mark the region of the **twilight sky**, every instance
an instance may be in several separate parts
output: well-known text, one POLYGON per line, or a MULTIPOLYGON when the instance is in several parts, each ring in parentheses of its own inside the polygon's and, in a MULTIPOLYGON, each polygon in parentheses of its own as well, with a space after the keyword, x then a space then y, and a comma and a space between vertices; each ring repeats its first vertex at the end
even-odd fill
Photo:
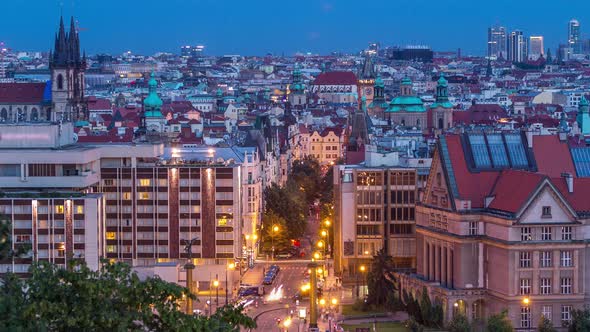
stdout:
POLYGON ((262 55, 268 53, 291 55, 295 52, 326 53, 337 50, 347 52, 358 51, 373 41, 380 41, 382 45, 426 44, 439 51, 462 49, 463 54, 483 55, 485 51, 487 26, 498 23, 510 29, 522 29, 526 35, 545 35, 545 47, 554 48, 566 39, 568 20, 575 17, 580 21, 583 38, 590 38, 590 0, 355 0, 100 0, 2 0, 0 7, 3 14, 0 23, 0 40, 15 50, 48 50, 52 45, 53 35, 57 28, 61 7, 68 23, 70 14, 80 21, 82 47, 90 53, 107 52, 117 54, 130 49, 133 53, 151 54, 157 51, 179 52, 179 47, 184 44, 205 44, 207 54, 262 55))

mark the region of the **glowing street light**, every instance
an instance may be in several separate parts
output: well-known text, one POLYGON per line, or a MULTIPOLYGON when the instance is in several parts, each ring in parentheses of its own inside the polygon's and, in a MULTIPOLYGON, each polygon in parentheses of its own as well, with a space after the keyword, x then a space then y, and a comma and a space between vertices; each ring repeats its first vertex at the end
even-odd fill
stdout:
POLYGON ((320 306, 324 306, 326 303, 325 298, 324 300, 323 298, 319 300, 319 302, 320 306))
POLYGON ((331 304, 335 306, 335 304, 336 306, 338 302, 337 298, 332 298, 331 300, 331 304))
POLYGON ((322 230, 321 232, 321 236, 324 237, 328 236, 327 235, 327 231, 326 230, 322 230))

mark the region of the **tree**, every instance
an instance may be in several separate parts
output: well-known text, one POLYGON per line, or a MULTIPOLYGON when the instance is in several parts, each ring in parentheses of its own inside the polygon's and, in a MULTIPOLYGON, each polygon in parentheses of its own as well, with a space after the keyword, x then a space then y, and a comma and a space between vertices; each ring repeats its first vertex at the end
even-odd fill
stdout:
POLYGON ((18 244, 13 247, 12 238, 12 224, 10 219, 5 214, 0 214, 0 261, 9 259, 21 256, 25 254, 30 251, 30 244, 18 244))
POLYGON ((367 275, 367 279, 368 293, 367 302, 374 305, 381 306, 385 305, 388 301, 388 294, 397 293, 398 289, 396 281, 390 273, 393 268, 393 262, 392 257, 387 254, 382 248, 373 258, 371 265, 371 268, 367 275))
POLYGON ((284 187, 280 187, 274 184, 264 190, 264 197, 266 205, 266 212, 274 212, 285 220, 287 227, 287 236, 291 239, 300 238, 305 232, 307 221, 306 217, 308 208, 306 204, 304 195, 293 183, 289 183, 284 187))
POLYGON ((471 327, 469 322, 466 316, 462 314, 459 313, 454 315, 453 319, 448 324, 447 328, 449 332, 469 332, 471 331, 471 327))
POLYGON ((571 332, 575 332, 590 331, 590 309, 584 308, 585 309, 573 310, 571 314, 572 316, 572 320, 567 331, 571 332))
POLYGON ((541 315, 540 320, 538 326, 538 332, 556 332, 557 330, 553 327, 552 322, 543 315, 541 315))
POLYGON ((106 260, 98 271, 92 271, 83 262, 75 261, 70 268, 66 269, 47 262, 36 263, 31 266, 29 279, 21 280, 10 274, 3 278, 0 296, 0 330, 30 331, 105 331, 109 330, 120 331, 126 330, 137 331, 212 331, 211 327, 216 327, 215 331, 234 331, 241 326, 253 326, 253 320, 241 313, 242 307, 225 309, 210 318, 188 315, 180 311, 179 301, 186 296, 194 297, 186 288, 164 281, 158 277, 148 278, 142 281, 125 263, 111 263, 106 260))
POLYGON ((507 310, 505 310, 500 313, 490 316, 488 320, 486 330, 489 332, 513 332, 514 330, 508 316, 507 310))
POLYGON ((317 159, 307 155, 305 158, 294 161, 291 169, 290 180, 305 194, 305 198, 308 206, 314 203, 315 200, 320 198, 321 194, 321 181, 322 183, 321 169, 317 159))
POLYGON ((285 219, 273 211, 271 210, 264 213, 262 220, 263 230, 263 251, 268 252, 272 252, 272 245, 275 249, 275 253, 283 252, 288 250, 290 246, 290 240, 288 236, 289 231, 285 219), (279 228, 276 233, 273 229, 275 226, 279 228))

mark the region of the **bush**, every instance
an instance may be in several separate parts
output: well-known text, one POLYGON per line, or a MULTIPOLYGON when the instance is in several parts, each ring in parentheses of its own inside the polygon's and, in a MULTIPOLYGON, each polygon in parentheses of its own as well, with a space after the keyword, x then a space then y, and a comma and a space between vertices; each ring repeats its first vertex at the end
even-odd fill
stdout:
POLYGON ((447 327, 447 329, 451 332, 469 332, 471 331, 471 327, 469 322, 466 316, 462 314, 456 314, 453 318, 449 323, 447 327))
POLYGON ((424 330, 424 326, 423 326, 416 321, 413 317, 411 317, 407 320, 406 320, 404 324, 406 328, 413 332, 423 332, 424 330))
POLYGON ((555 332, 557 331, 553 326, 550 320, 549 320, 542 315, 541 316, 538 327, 538 331, 541 332, 555 332))
POLYGON ((507 310, 505 310, 500 313, 495 315, 490 316, 488 320, 487 325, 486 331, 491 332, 513 332, 514 330, 510 321, 507 315, 507 310))

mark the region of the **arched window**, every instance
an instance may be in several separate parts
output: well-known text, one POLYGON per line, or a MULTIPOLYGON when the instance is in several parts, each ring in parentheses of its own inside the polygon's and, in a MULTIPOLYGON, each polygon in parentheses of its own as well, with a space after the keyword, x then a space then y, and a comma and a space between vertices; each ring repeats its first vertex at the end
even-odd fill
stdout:
POLYGON ((25 112, 20 108, 18 108, 17 111, 16 121, 19 122, 26 121, 26 112, 25 112))
POLYGON ((37 109, 38 108, 34 108, 31 110, 30 119, 32 121, 38 121, 39 119, 39 113, 37 109))
POLYGON ((8 113, 6 109, 4 107, 0 112, 0 122, 6 122, 8 119, 8 113))
POLYGON ((438 121, 438 127, 439 129, 443 129, 443 118, 439 118, 438 121))
POLYGON ((58 74, 57 79, 57 88, 60 90, 64 89, 63 88, 63 78, 62 74, 58 74))

